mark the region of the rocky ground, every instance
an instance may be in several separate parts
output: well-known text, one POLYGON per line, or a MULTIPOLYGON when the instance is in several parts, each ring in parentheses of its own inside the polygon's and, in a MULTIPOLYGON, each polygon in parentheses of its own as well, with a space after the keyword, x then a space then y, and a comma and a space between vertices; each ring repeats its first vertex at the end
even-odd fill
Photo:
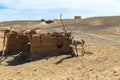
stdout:
MULTIPOLYGON (((101 17, 89 18, 78 20, 64 20, 64 22, 68 31, 72 31, 75 38, 79 39, 78 40, 82 38, 86 41, 85 48, 86 51, 91 53, 93 54, 86 54, 82 57, 80 56, 81 54, 80 46, 79 48, 79 57, 77 57, 71 58, 70 55, 63 55, 49 58, 48 60, 44 59, 39 60, 22 64, 14 65, 10 61, 13 60, 14 56, 9 56, 1 63, 0 68, 0 80, 120 80, 120 16, 115 16, 117 17, 101 17)), ((62 29, 61 24, 59 20, 55 20, 55 23, 49 24, 44 23, 39 21, 25 21, 1 22, 0 25, 1 27, 12 26, 17 29, 29 29, 37 27, 41 27, 41 31, 51 31, 49 32, 58 31, 62 31, 62 29)), ((0 37, 1 51, 2 49, 2 45, 3 35, 4 34, 0 33, 1 39, 0 37)))

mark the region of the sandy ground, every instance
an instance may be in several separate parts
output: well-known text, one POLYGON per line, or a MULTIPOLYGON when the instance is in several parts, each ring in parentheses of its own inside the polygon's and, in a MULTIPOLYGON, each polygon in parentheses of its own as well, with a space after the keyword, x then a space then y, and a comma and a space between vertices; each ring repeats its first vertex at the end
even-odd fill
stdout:
MULTIPOLYGON (((118 25, 112 25, 112 27, 105 28, 101 28, 102 25, 103 27, 103 22, 105 22, 104 26, 106 27, 110 23, 109 19, 101 19, 105 21, 97 20, 93 20, 95 19, 93 17, 92 21, 88 19, 84 21, 84 20, 79 22, 80 21, 71 21, 74 23, 67 22, 66 20, 66 25, 68 30, 72 30, 75 38, 79 39, 83 38, 86 42, 85 46, 85 50, 94 54, 85 54, 82 58, 80 55, 82 54, 80 53, 81 51, 79 46, 79 57, 70 58, 69 55, 63 55, 55 57, 52 57, 47 60, 45 59, 38 60, 33 62, 24 63, 24 64, 13 65, 9 63, 13 58, 13 56, 9 56, 5 61, 4 60, 0 66, 0 80, 120 80, 120 36, 119 29, 120 31, 119 23, 118 25), (89 24, 85 22, 85 21, 89 22, 89 24), (83 26, 87 25, 86 26, 86 27, 83 26), (107 20, 108 20, 108 24, 107 21, 107 20), (92 24, 92 28, 91 26, 92 24)), ((46 27, 42 30, 48 30, 48 29, 52 31, 53 30, 59 31, 61 28, 59 24, 60 23, 55 23, 54 26, 51 24, 53 27, 46 27)), ((1 36, 0 41, 1 49, 2 47, 2 33, 1 36)), ((118 20, 116 20, 116 23, 115 22, 112 24, 118 24, 118 20)))

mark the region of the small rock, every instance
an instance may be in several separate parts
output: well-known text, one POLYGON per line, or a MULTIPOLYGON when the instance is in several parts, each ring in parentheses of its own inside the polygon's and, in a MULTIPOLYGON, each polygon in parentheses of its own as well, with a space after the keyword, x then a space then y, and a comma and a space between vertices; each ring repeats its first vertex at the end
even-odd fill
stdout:
POLYGON ((113 71, 113 73, 118 73, 115 71, 113 71))
POLYGON ((37 71, 35 68, 34 71, 37 71))
POLYGON ((89 70, 92 71, 92 69, 89 70))
POLYGON ((116 73, 115 76, 118 76, 116 73))
POLYGON ((85 68, 85 66, 82 67, 85 68))
POLYGON ((20 74, 20 72, 17 72, 17 74, 20 74))
POLYGON ((67 80, 70 80, 68 77, 67 80))

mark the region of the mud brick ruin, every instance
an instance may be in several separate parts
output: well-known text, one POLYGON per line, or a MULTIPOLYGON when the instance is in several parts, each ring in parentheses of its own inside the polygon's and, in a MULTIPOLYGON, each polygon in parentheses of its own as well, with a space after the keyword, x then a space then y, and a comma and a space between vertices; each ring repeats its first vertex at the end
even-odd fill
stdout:
POLYGON ((71 41, 70 37, 65 35, 61 33, 50 33, 52 34, 47 34, 33 35, 31 41, 30 55, 32 56, 36 55, 35 56, 40 54, 45 55, 49 54, 64 53, 71 53, 72 49, 71 51, 70 43, 71 41))
POLYGON ((7 34, 6 49, 5 48, 6 53, 10 55, 12 54, 16 54, 20 52, 23 52, 23 55, 30 57, 45 56, 50 55, 54 55, 58 53, 72 53, 73 51, 72 52, 72 47, 70 46, 71 44, 72 39, 71 36, 71 32, 66 32, 68 33, 63 32, 59 32, 47 33, 40 33, 30 34, 33 32, 29 31, 30 32, 26 31, 12 31, 8 33, 7 34))
POLYGON ((20 34, 20 32, 16 32, 14 31, 12 32, 7 34, 7 40, 6 45, 6 49, 5 49, 7 54, 10 55, 12 54, 16 54, 22 51, 29 51, 29 43, 28 45, 29 40, 27 36, 28 35, 23 35, 22 31, 20 34), (21 35, 21 33, 22 33, 22 34, 21 35))

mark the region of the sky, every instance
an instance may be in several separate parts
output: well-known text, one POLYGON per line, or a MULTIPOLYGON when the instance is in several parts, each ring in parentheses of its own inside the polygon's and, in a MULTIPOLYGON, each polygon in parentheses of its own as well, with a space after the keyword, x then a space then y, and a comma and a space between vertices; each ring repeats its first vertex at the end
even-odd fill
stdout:
POLYGON ((89 17, 102 16, 120 16, 120 0, 0 0, 0 22, 4 21, 19 20, 39 20, 44 18, 45 19, 59 19, 60 14, 64 15, 63 16, 63 18, 70 18, 70 19, 74 18, 75 15, 81 16, 83 18, 89 17))

